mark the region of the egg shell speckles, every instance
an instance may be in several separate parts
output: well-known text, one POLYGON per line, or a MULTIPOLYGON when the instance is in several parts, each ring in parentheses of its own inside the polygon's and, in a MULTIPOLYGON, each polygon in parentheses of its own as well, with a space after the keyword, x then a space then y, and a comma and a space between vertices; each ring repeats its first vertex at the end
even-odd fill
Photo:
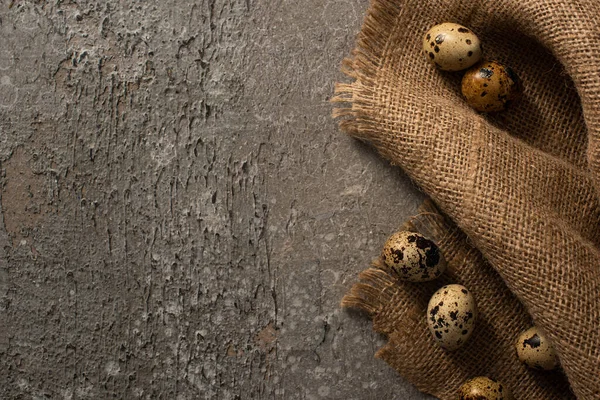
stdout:
POLYGON ((510 390, 501 383, 492 379, 485 377, 476 377, 463 384, 459 390, 459 400, 512 400, 514 399, 510 390))
POLYGON ((467 102, 471 107, 480 112, 496 112, 505 110, 509 105, 520 97, 522 91, 522 87, 519 79, 516 73, 509 67, 494 61, 484 61, 467 70, 463 77, 461 85, 461 91, 467 102))
POLYGON ((469 29, 459 24, 446 22, 433 27, 423 36, 423 51, 429 61, 434 64, 440 69, 450 71, 458 71, 468 68, 479 61, 482 55, 482 49, 481 44, 477 36, 469 29))
POLYGON ((453 284, 442 287, 434 293, 429 302, 427 310, 427 319, 429 328, 435 341, 446 350, 453 351, 463 346, 472 334, 477 314, 476 304, 473 296, 469 290, 461 285, 453 284))
POLYGON ((446 267, 446 262, 437 245, 432 241, 418 233, 406 231, 403 231, 392 234, 385 244, 382 253, 382 258, 386 265, 396 272, 401 279, 416 282, 421 282, 433 280, 440 276, 444 271, 446 267))
POLYGON ((559 361, 555 351, 543 333, 536 327, 532 327, 519 335, 515 345, 518 358, 529 367, 541 370, 550 370, 554 369, 558 366, 559 361))

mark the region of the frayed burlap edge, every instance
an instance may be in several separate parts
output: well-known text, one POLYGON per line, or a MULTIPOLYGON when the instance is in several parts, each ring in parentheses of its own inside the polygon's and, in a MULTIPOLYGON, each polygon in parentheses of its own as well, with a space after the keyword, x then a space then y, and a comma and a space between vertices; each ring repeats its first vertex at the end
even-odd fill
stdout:
POLYGON ((350 103, 352 107, 336 107, 332 114, 335 119, 340 118, 339 123, 340 128, 349 135, 362 140, 369 136, 366 132, 377 132, 377 127, 371 117, 373 102, 368 100, 373 97, 377 89, 376 80, 379 63, 386 50, 390 31, 394 29, 395 21, 401 10, 400 6, 389 0, 371 1, 370 8, 357 39, 357 45, 351 57, 343 60, 341 69, 343 73, 355 81, 349 84, 337 83, 335 87, 335 95, 330 101, 334 103, 350 103))

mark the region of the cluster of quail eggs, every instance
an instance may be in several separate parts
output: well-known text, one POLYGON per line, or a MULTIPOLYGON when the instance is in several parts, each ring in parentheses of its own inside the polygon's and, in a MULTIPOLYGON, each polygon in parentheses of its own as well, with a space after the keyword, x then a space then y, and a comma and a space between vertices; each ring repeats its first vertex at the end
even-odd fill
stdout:
MULTIPOLYGON (((429 329, 435 342, 446 351, 455 351, 465 344, 473 332, 477 315, 477 307, 473 294, 464 286, 457 284, 450 284, 442 287, 433 294, 428 304, 426 317, 429 329)), ((441 276, 446 268, 446 260, 436 243, 419 233, 410 231, 400 231, 391 235, 386 242, 382 251, 381 260, 399 279, 414 282, 424 282, 431 281, 441 276)), ((535 326, 518 335, 515 345, 518 359, 532 369, 549 370, 559 367, 558 358, 546 336, 535 326)), ((510 389, 499 382, 484 376, 479 376, 468 381, 459 388, 459 399, 464 400, 476 399, 491 400, 513 400, 510 389)))
MULTIPOLYGON (((450 351, 456 350, 466 343, 472 333, 477 314, 476 304, 473 295, 466 287, 457 284, 445 285, 435 292, 429 302, 427 312, 428 325, 435 342, 443 348, 450 351)), ((384 246, 381 257, 383 261, 400 279, 415 282, 424 282, 433 280, 439 277, 446 270, 446 261, 438 246, 432 241, 419 233, 407 231, 399 231, 390 236, 384 246)))
POLYGON ((463 77, 461 87, 461 91, 469 106, 480 112, 491 113, 505 110, 511 103, 519 98, 522 90, 520 81, 516 73, 509 67, 496 61, 482 60, 483 52, 481 43, 477 36, 469 29, 459 24, 447 22, 432 27, 425 35, 423 39, 423 50, 428 60, 442 70, 447 71, 460 71, 468 68, 463 77))

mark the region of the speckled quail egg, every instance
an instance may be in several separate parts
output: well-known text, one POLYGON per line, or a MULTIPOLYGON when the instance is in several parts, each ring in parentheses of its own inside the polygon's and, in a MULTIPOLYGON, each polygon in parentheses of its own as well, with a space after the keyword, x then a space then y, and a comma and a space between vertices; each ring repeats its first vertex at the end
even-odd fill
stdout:
POLYGON ((513 400, 512 394, 508 388, 499 382, 489 378, 480 376, 472 379, 462 385, 459 390, 459 400, 513 400))
POLYGON ((550 370, 554 369, 558 366, 559 362, 557 355, 551 344, 546 338, 539 328, 533 327, 520 334, 516 342, 516 348, 518 359, 530 367, 542 370, 550 370))
POLYGON ((514 101, 518 99, 521 93, 521 86, 519 78, 511 68, 494 61, 483 61, 467 71, 463 77, 461 87, 461 91, 467 102, 471 107, 480 112, 495 112, 504 110, 514 101))
POLYGON ((382 257, 385 264, 398 274, 398 276, 402 279, 414 282, 421 282, 433 280, 440 276, 444 271, 446 267, 446 262, 437 245, 432 241, 418 233, 406 231, 401 231, 392 234, 385 244, 382 253, 382 257))
POLYGON ((476 304, 473 296, 469 290, 462 285, 452 284, 443 287, 434 293, 429 302, 427 310, 427 319, 429 328, 435 340, 439 345, 447 350, 451 351, 455 350, 464 345, 472 334, 477 313, 476 304))
POLYGON ((454 71, 458 71, 468 68, 479 61, 482 55, 482 48, 478 37, 469 29, 459 24, 446 22, 433 27, 427 32, 423 38, 423 50, 429 61, 433 63, 441 70, 454 71))

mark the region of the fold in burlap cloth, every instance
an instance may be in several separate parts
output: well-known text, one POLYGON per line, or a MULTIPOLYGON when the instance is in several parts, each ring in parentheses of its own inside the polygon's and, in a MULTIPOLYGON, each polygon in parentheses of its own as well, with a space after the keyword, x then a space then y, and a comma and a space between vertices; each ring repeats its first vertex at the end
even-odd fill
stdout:
POLYGON ((354 80, 349 84, 337 84, 335 100, 350 104, 334 111, 344 132, 371 143, 384 157, 403 168, 452 221, 436 216, 430 204, 412 226, 437 238, 449 262, 449 270, 441 280, 423 284, 398 282, 384 270, 375 267, 365 270, 342 304, 366 310, 373 317, 374 329, 387 335, 390 342, 377 354, 422 390, 443 399, 455 399, 458 387, 471 376, 486 375, 510 385, 517 399, 600 399, 600 165, 600 3, 595 0, 411 1, 373 0, 351 59, 344 61, 344 72, 354 80), (438 72, 421 54, 422 35, 433 25, 447 21, 460 23, 473 29, 483 42, 485 58, 503 61, 518 71, 524 86, 524 97, 507 112, 496 115, 480 115, 468 107, 460 96, 461 73, 438 72), (429 295, 446 282, 462 283, 474 292, 480 312, 477 328, 466 346, 452 354, 437 347, 429 334, 424 315, 429 295), (543 372, 527 369, 517 360, 513 345, 518 333, 533 323, 544 329, 557 351, 564 371, 543 372))

